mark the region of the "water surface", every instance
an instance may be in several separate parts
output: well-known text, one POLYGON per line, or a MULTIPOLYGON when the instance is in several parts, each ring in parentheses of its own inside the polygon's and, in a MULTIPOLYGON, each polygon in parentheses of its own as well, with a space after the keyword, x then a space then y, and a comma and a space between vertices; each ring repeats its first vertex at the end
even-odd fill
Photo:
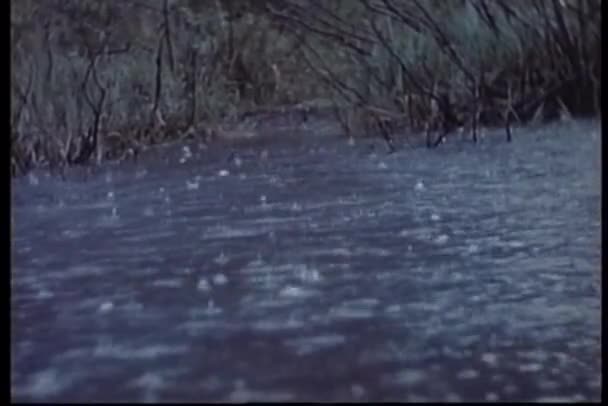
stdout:
POLYGON ((511 145, 498 137, 488 137, 478 144, 451 141, 435 150, 403 146, 397 153, 386 155, 381 144, 372 151, 365 142, 351 146, 342 140, 311 136, 240 148, 238 161, 228 161, 226 147, 172 147, 163 152, 166 158, 105 166, 90 176, 71 175, 66 182, 40 173, 12 181, 11 392, 14 401, 199 401, 496 400, 599 400, 601 389, 600 332, 600 139, 598 122, 576 122, 520 131, 511 145))

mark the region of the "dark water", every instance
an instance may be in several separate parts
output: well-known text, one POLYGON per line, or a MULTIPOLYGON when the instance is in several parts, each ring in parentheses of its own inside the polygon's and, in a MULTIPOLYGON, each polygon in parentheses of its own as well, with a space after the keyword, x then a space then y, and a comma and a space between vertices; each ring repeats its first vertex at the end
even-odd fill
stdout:
POLYGON ((598 122, 580 122, 520 131, 512 144, 490 137, 477 146, 453 141, 435 150, 405 148, 388 156, 380 144, 374 153, 365 145, 315 137, 248 147, 241 152, 241 165, 226 162, 227 150, 192 150, 191 158, 178 146, 165 151, 167 159, 106 166, 85 180, 77 175, 65 182, 40 174, 13 181, 11 301, 11 391, 13 400, 81 401, 312 400, 599 400, 601 391, 600 326, 600 138, 598 122), (259 158, 262 149, 267 148, 267 159, 259 158))

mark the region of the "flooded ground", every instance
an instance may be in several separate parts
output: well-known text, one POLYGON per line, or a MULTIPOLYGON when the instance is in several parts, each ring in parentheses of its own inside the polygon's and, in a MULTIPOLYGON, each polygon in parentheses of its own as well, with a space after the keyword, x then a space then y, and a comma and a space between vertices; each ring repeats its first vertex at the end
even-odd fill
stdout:
POLYGON ((600 322, 600 125, 596 122, 579 122, 518 131, 512 144, 491 135, 476 146, 467 142, 449 142, 434 150, 403 145, 396 154, 387 155, 382 144, 371 150, 368 140, 351 146, 342 139, 312 135, 244 147, 234 156, 224 147, 166 149, 163 159, 142 158, 139 162, 105 166, 89 177, 71 175, 65 182, 39 173, 12 182, 11 359, 11 390, 13 401, 386 401, 599 400, 601 391, 600 322))

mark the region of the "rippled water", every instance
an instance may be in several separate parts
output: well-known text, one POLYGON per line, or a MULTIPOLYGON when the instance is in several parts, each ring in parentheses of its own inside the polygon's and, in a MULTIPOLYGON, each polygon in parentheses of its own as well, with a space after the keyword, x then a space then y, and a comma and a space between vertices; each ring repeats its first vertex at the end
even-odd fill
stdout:
POLYGON ((167 159, 107 166, 85 180, 75 176, 65 182, 39 174, 13 181, 11 303, 11 389, 13 400, 79 401, 246 400, 290 401, 297 400, 600 400, 601 385, 600 338, 600 139, 598 122, 580 122, 521 131, 512 144, 490 137, 478 145, 454 142, 433 150, 405 147, 391 156, 367 147, 319 137, 246 148, 237 162, 227 162, 221 147, 184 153, 178 146, 166 152, 167 159))

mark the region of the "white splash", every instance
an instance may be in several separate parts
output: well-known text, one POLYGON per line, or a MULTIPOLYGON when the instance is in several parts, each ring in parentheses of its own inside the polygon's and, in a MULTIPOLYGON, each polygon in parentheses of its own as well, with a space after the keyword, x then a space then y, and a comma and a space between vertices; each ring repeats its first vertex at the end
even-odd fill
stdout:
POLYGON ((445 244, 449 239, 449 238, 446 234, 442 234, 437 237, 436 237, 434 241, 439 244, 445 244))
POLYGON ((499 400, 499 398, 497 394, 493 392, 488 392, 485 396, 485 400, 489 402, 495 402, 499 400))
POLYGON ((477 253, 479 250, 479 246, 475 244, 470 244, 467 249, 468 252, 471 253, 477 253))
POLYGON ((295 286, 287 286, 279 291, 279 297, 295 298, 299 298, 308 297, 313 295, 315 293, 301 287, 295 286))
POLYGON ((229 262, 229 259, 222 251, 219 256, 214 259, 214 262, 219 265, 224 265, 229 262))
POLYGON ((186 181, 186 186, 188 190, 197 190, 199 187, 199 182, 195 180, 196 181, 190 182, 192 181, 186 181))
POLYGON ((206 278, 200 278, 197 285, 197 289, 200 291, 209 291, 211 288, 206 278))
POLYGON ((221 313, 222 311, 219 307, 215 306, 215 305, 212 299, 210 299, 207 304, 206 312, 208 315, 212 315, 221 313))
POLYGON ((482 362, 490 366, 496 366, 497 364, 498 358, 496 354, 490 353, 484 353, 481 358, 482 362))
POLYGON ((103 302, 99 307, 98 311, 102 313, 106 313, 112 310, 114 306, 112 302, 103 302))
POLYGON ((220 273, 219 273, 213 276, 213 283, 217 285, 225 285, 227 282, 228 284, 228 279, 224 274, 220 273))
POLYGON ((297 271, 297 275, 300 280, 304 282, 317 282, 321 280, 321 277, 317 269, 311 269, 305 266, 303 266, 297 271))

